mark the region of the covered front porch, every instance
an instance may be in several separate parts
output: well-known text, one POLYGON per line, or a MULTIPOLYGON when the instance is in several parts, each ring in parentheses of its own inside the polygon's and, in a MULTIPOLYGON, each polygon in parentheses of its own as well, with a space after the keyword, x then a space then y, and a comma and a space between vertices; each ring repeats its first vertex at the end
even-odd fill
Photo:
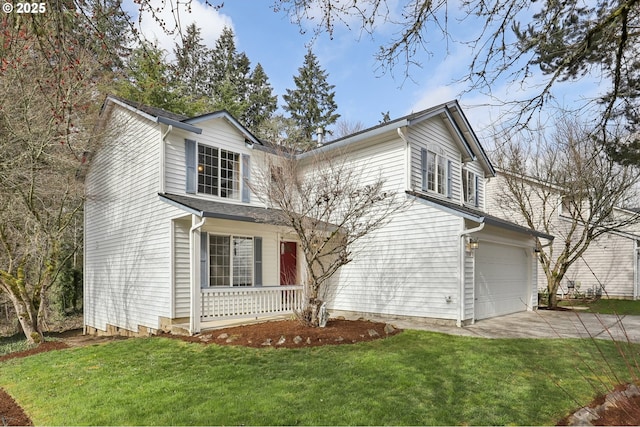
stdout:
POLYGON ((182 334, 191 334, 208 330, 232 326, 258 320, 267 320, 289 316, 302 309, 304 304, 303 285, 291 285, 289 286, 282 286, 235 288, 202 289, 200 293, 200 318, 195 322, 183 322, 173 324, 171 329, 173 333, 182 334))
POLYGON ((192 198, 165 195, 164 199, 188 211, 187 215, 172 219, 172 242, 173 284, 171 330, 192 335, 208 329, 251 320, 290 315, 302 309, 305 299, 303 283, 304 279, 303 258, 296 237, 278 218, 274 211, 256 207, 230 205, 218 202, 196 200, 192 198))

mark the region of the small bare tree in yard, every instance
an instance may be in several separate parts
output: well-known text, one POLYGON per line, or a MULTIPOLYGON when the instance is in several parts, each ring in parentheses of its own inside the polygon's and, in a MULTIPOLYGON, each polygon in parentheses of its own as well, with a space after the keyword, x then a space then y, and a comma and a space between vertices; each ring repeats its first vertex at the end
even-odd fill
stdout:
POLYGON ((593 241, 604 233, 618 230, 623 231, 640 222, 640 215, 618 208, 631 207, 636 201, 636 185, 639 180, 638 168, 618 164, 609 157, 602 144, 592 137, 585 126, 570 120, 565 120, 558 123, 555 134, 549 138, 540 133, 531 145, 512 139, 502 145, 498 152, 498 164, 501 169, 501 185, 496 194, 496 204, 510 219, 529 227, 555 236, 554 245, 545 245, 538 237, 536 242, 540 262, 546 276, 550 307, 557 307, 557 294, 560 284, 568 270, 585 252, 593 241))
POLYGON ((305 288, 305 306, 300 315, 303 322, 309 326, 323 326, 324 296, 328 281, 338 269, 353 260, 357 241, 386 225, 395 213, 405 208, 407 202, 403 196, 386 188, 385 181, 378 172, 367 172, 362 165, 349 161, 347 153, 327 153, 322 150, 307 153, 299 157, 280 149, 273 155, 268 155, 251 186, 253 192, 268 206, 277 210, 283 223, 292 229, 299 240, 306 268, 306 275, 303 284, 305 288))

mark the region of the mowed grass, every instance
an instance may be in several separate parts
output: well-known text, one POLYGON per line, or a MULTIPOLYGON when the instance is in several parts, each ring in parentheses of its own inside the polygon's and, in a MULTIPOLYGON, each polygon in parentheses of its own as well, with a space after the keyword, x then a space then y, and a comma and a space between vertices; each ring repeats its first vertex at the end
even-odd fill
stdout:
MULTIPOLYGON (((108 344, 50 352, 0 363, 0 383, 23 407, 36 425, 425 425, 552 425, 576 408, 588 404, 597 394, 609 391, 615 383, 628 381, 630 374, 611 342, 583 340, 494 340, 453 336, 423 331, 409 330, 391 338, 354 345, 330 346, 296 350, 251 348, 193 344, 166 338, 129 339, 108 344)), ((640 347, 626 348, 636 355, 640 347)))
POLYGON ((559 305, 565 307, 575 305, 586 307, 589 307, 585 312, 604 314, 631 315, 640 315, 640 300, 607 299, 602 299, 586 302, 582 300, 574 300, 569 299, 561 301, 559 305))

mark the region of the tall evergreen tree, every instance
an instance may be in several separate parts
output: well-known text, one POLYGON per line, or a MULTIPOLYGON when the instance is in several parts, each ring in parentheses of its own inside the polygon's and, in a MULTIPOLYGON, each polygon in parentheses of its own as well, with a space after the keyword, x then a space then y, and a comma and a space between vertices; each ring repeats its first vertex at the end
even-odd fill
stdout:
POLYGON ((105 69, 120 74, 124 71, 125 62, 132 50, 131 45, 135 35, 132 28, 130 15, 122 7, 122 0, 89 0, 78 4, 78 11, 87 17, 84 25, 82 41, 84 45, 95 53, 104 65, 105 69))
POLYGON ((188 107, 188 102, 181 98, 175 89, 171 86, 169 78, 169 65, 165 60, 165 52, 155 45, 145 41, 140 47, 134 49, 127 65, 127 78, 119 83, 117 91, 118 95, 133 101, 187 115, 192 113, 188 107))
POLYGON ((233 31, 229 28, 225 28, 217 41, 214 49, 211 54, 212 95, 215 109, 225 109, 237 118, 252 131, 256 131, 261 122, 271 117, 277 106, 277 97, 272 94, 273 90, 268 81, 268 77, 259 63, 252 72, 250 61, 246 54, 237 52, 235 44, 233 31))
POLYGON ((176 92, 177 97, 190 107, 187 110, 192 114, 201 114, 215 109, 212 95, 213 80, 211 70, 211 50, 202 42, 201 29, 194 24, 190 24, 187 28, 181 44, 175 44, 174 51, 176 59, 174 63, 170 65, 170 84, 176 92))
POLYGON ((245 100, 246 100, 247 83, 250 73, 250 62, 246 54, 237 52, 235 44, 233 31, 229 28, 225 27, 212 52, 212 61, 211 65, 212 69, 213 87, 212 93, 216 109, 225 109, 238 118, 243 114, 247 107, 245 100))
POLYGON ((309 48, 305 57, 303 66, 298 69, 298 76, 294 76, 295 90, 287 89, 283 97, 286 103, 283 107, 303 130, 303 135, 307 140, 311 140, 317 128, 326 128, 336 123, 340 115, 336 113, 337 107, 334 98, 335 94, 334 87, 327 82, 328 73, 320 67, 317 58, 309 48))
POLYGON ((247 88, 247 108, 241 118, 243 123, 252 131, 256 131, 265 120, 269 119, 277 109, 277 96, 273 94, 273 89, 268 81, 268 78, 261 64, 259 62, 251 74, 247 88))

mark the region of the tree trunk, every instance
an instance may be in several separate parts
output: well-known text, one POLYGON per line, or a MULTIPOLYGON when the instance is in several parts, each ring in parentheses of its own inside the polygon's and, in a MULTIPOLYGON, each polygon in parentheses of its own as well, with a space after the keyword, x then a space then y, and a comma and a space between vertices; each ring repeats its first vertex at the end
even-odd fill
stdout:
POLYGON ((325 327, 327 322, 328 314, 326 310, 326 303, 320 299, 314 298, 316 299, 310 299, 307 303, 301 314, 301 318, 306 325, 312 327, 325 327))
POLYGON ((558 302, 557 291, 561 281, 556 278, 548 281, 548 308, 553 309, 557 308, 558 302))
POLYGON ((41 344, 44 340, 44 335, 39 326, 37 311, 29 301, 24 301, 18 296, 13 295, 9 295, 15 309, 20 325, 27 340, 31 344, 41 344))

